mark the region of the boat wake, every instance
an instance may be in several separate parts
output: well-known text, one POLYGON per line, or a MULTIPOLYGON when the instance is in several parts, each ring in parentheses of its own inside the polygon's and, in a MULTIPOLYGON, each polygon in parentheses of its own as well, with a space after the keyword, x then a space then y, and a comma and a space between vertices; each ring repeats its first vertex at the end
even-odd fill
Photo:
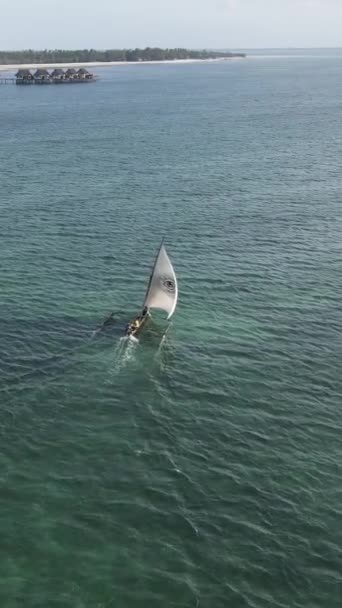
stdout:
MULTIPOLYGON (((131 335, 129 337, 128 335, 128 340, 133 342, 135 343, 139 343, 138 337, 137 339, 135 336, 131 335)), ((122 338, 124 339, 127 337, 122 338)))
POLYGON ((167 338, 167 335, 169 331, 171 326, 172 326, 172 322, 171 324, 170 322, 162 337, 158 351, 159 350, 163 347, 163 346, 167 338))
POLYGON ((171 323, 170 323, 163 335, 156 351, 154 357, 155 362, 163 366, 165 363, 165 357, 167 357, 170 350, 170 341, 168 337, 168 333, 171 326, 171 323))
POLYGON ((114 365, 112 370, 115 374, 119 372, 129 363, 134 361, 137 345, 139 344, 139 340, 132 336, 124 336, 120 338, 118 343, 114 351, 114 357, 113 355, 114 365))

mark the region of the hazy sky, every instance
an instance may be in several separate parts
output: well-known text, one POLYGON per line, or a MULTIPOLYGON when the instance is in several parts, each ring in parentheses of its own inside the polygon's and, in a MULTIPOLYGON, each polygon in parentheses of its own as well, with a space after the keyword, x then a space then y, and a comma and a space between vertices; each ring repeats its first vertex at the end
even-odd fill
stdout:
POLYGON ((216 48, 286 47, 342 46, 342 0, 0 0, 1 28, 0 49, 39 48, 108 48, 156 46, 166 47, 183 46, 195 48, 209 47, 216 48))

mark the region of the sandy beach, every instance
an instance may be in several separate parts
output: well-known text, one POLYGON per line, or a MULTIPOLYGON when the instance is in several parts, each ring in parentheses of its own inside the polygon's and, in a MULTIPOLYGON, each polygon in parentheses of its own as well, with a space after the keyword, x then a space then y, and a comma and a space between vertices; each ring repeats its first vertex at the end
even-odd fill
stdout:
POLYGON ((44 63, 18 64, 0 65, 0 71, 12 71, 20 69, 55 68, 59 68, 102 67, 137 65, 166 64, 176 64, 199 63, 207 63, 229 61, 236 59, 241 59, 241 57, 221 57, 223 58, 207 59, 182 59, 158 61, 144 61, 130 62, 126 61, 108 62, 91 62, 75 63, 77 62, 69 63, 44 63))

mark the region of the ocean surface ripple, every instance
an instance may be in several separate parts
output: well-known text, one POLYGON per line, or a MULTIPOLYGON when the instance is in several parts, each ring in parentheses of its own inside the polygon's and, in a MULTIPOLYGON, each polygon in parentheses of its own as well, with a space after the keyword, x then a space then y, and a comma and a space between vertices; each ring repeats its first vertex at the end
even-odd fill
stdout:
POLYGON ((99 70, 102 79, 90 87, 0 87, 2 194, 1 198, 0 385, 1 418, 0 603, 5 608, 136 608, 326 608, 340 608, 342 595, 342 425, 340 411, 342 400, 342 244, 340 105, 342 92, 342 52, 263 57, 213 64, 128 66, 99 70), (167 334, 161 317, 155 318, 136 344, 121 340, 126 322, 140 309, 153 257, 163 235, 176 270, 180 289, 178 308, 167 334), (110 310, 115 312, 115 323, 104 332, 94 333, 110 310))

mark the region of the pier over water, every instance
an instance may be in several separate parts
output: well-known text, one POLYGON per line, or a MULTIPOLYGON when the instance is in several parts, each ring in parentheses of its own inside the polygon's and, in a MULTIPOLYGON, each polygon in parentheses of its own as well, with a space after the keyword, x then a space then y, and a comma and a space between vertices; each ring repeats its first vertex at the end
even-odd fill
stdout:
POLYGON ((0 75, 0 84, 16 84, 16 78, 12 77, 1 77, 0 75))

